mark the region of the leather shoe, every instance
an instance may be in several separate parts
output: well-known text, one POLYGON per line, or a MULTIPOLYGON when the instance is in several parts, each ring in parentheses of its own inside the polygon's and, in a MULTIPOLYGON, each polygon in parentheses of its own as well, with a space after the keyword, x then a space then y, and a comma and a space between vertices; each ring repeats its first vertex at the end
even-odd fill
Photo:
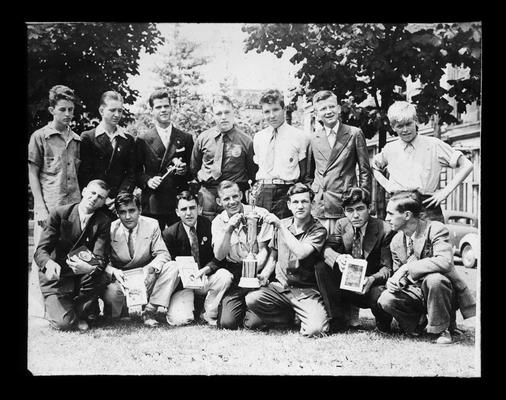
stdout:
POLYGON ((436 343, 439 344, 444 345, 451 344, 453 343, 453 339, 448 329, 440 333, 436 340, 436 343))
POLYGON ((77 325, 78 330, 82 333, 83 333, 89 330, 89 324, 84 320, 78 320, 77 325))

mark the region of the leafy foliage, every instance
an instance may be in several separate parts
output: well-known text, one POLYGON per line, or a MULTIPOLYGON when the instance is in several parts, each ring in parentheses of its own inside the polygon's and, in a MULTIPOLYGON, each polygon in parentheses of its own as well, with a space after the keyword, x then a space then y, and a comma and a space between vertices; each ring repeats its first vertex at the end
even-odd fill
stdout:
POLYGON ((98 104, 100 95, 107 90, 115 90, 122 94, 126 104, 133 104, 139 92, 127 86, 129 75, 137 75, 141 51, 152 54, 164 40, 155 25, 150 23, 105 23, 101 22, 83 23, 59 23, 27 24, 28 74, 28 117, 31 124, 31 131, 48 121, 47 100, 49 89, 56 84, 64 84, 74 89, 81 102, 76 109, 74 121, 78 132, 88 125, 91 118, 98 117, 98 104))

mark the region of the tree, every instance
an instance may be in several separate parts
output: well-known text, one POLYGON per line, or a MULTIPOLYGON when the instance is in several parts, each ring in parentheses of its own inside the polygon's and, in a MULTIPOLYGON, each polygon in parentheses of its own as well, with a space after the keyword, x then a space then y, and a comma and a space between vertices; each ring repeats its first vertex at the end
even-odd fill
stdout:
POLYGON ((150 23, 104 23, 100 22, 84 23, 57 23, 27 24, 28 96, 28 115, 31 131, 39 127, 50 119, 47 110, 48 89, 57 84, 64 84, 74 89, 80 101, 76 108, 75 122, 78 133, 89 123, 89 119, 98 117, 98 103, 100 95, 107 90, 115 90, 122 94, 126 104, 133 104, 139 92, 127 86, 128 76, 137 74, 141 50, 151 55, 164 40, 155 25, 150 23))

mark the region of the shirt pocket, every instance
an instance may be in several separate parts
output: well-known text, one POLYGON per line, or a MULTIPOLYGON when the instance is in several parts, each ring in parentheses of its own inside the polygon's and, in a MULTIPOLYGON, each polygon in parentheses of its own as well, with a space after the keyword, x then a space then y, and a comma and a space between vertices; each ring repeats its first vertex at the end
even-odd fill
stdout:
POLYGON ((61 158, 60 156, 54 157, 46 157, 48 156, 44 157, 44 163, 43 172, 49 175, 54 175, 58 174, 59 171, 61 171, 61 158))

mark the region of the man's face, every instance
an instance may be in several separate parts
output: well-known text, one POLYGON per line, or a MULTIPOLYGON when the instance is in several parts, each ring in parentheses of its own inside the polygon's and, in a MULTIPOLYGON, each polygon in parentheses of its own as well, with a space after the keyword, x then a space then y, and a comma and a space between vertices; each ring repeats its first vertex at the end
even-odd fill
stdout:
POLYGON ((271 127, 275 129, 279 127, 285 120, 285 111, 279 103, 268 104, 262 103, 262 111, 264 119, 269 123, 271 127))
POLYGON ((228 188, 223 189, 222 191, 218 193, 217 203, 225 209, 229 217, 237 213, 242 211, 243 207, 241 201, 242 197, 242 193, 236 185, 228 188))
POLYGON ((183 224, 189 227, 194 227, 197 221, 198 211, 198 207, 197 203, 194 199, 190 200, 180 199, 177 206, 176 213, 181 220, 183 224))
POLYGON ((362 201, 349 205, 344 208, 345 217, 346 216, 355 228, 360 228, 368 221, 369 217, 369 209, 366 204, 362 201))
POLYGON ((310 194, 307 192, 303 193, 298 193, 291 195, 287 203, 290 210, 293 214, 295 219, 302 220, 306 219, 310 215, 311 211, 311 205, 310 194))
POLYGON ((416 128, 416 122, 412 120, 397 122, 392 124, 392 128, 404 142, 408 143, 412 141, 416 137, 417 133, 416 128))
POLYGON ((389 223, 393 231, 397 231, 402 229, 406 225, 407 219, 406 212, 401 213, 397 210, 397 206, 396 202, 389 201, 387 205, 385 221, 389 223))
POLYGON ((315 104, 315 108, 317 113, 317 116, 323 121, 324 125, 331 128, 335 126, 339 118, 340 108, 335 97, 330 97, 326 99, 321 101, 320 101, 315 104))
POLYGON ((83 189, 81 203, 84 207, 88 213, 92 213, 105 204, 105 201, 108 195, 108 191, 104 189, 97 184, 92 183, 83 189))
POLYGON ((138 223, 139 218, 141 211, 133 201, 127 204, 123 204, 116 210, 118 214, 120 220, 123 225, 128 229, 132 229, 136 227, 138 223))
POLYGON ((233 109, 231 105, 227 103, 216 103, 213 107, 213 112, 214 118, 218 128, 219 128, 220 132, 226 132, 233 128, 234 120, 234 113, 233 109))
POLYGON ((152 115, 159 125, 164 126, 164 127, 170 125, 171 109, 169 99, 165 97, 160 99, 153 99, 152 115))
POLYGON ((113 99, 105 99, 105 105, 101 105, 99 108, 99 111, 105 123, 113 127, 117 126, 121 119, 123 114, 123 104, 121 101, 113 99))
POLYGON ((71 123, 74 113, 74 103, 70 101, 61 99, 57 101, 56 105, 53 107, 49 107, 49 111, 53 116, 53 120, 56 124, 65 128, 71 123))

